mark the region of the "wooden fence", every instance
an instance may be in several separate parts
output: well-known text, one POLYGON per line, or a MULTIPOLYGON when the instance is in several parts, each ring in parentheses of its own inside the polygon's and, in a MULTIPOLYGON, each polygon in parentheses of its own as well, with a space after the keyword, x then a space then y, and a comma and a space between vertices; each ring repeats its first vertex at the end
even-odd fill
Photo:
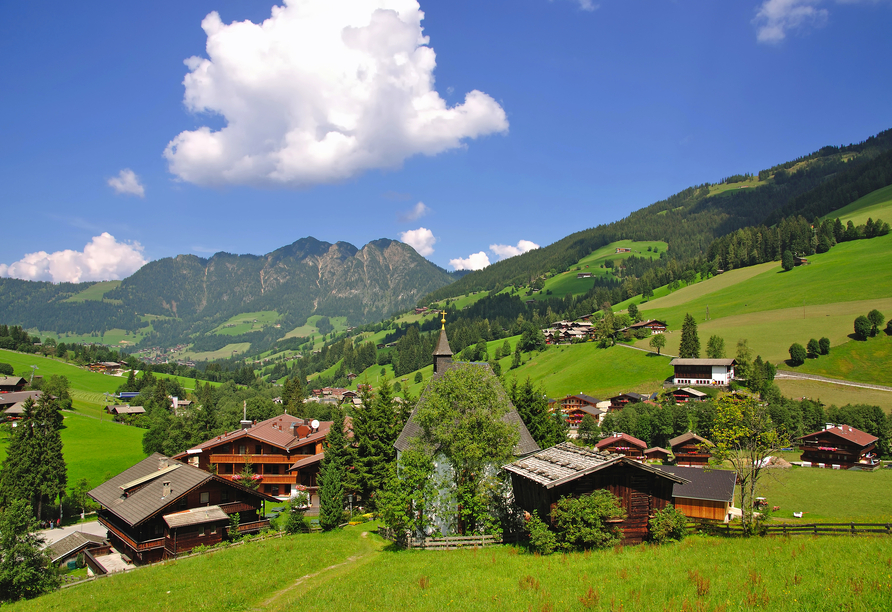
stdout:
MULTIPOLYGON (((436 538, 427 537, 425 538, 406 538, 406 548, 440 550, 451 550, 463 548, 481 548, 499 545, 503 542, 499 536, 491 535, 472 535, 470 536, 452 536, 436 538)), ((378 534, 387 539, 396 542, 396 534, 392 529, 379 527, 378 534)))
MULTIPOLYGON (((763 526, 756 532, 766 535, 783 535, 787 536, 798 535, 869 535, 873 534, 892 535, 892 523, 810 523, 806 524, 792 523, 779 523, 763 526)), ((743 535, 743 528, 738 524, 732 525, 728 523, 722 525, 718 524, 704 524, 689 525, 689 531, 704 531, 715 534, 734 535, 743 535)))

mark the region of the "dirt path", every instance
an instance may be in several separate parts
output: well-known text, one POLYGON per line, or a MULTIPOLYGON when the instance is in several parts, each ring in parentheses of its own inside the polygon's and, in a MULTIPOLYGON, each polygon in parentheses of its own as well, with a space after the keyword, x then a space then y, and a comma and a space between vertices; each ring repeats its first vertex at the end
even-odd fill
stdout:
POLYGON ((676 356, 664 353, 659 353, 655 351, 619 342, 617 342, 615 346, 619 346, 648 353, 660 356, 675 358, 676 356))
MULTIPOLYGON (((305 587, 304 591, 315 588, 336 579, 346 571, 351 571, 356 567, 363 565, 373 560, 374 556, 379 552, 380 548, 376 547, 361 554, 353 555, 341 562, 327 567, 313 573, 302 576, 289 585, 277 591, 260 603, 251 608, 252 611, 262 611, 272 609, 280 609, 279 603, 287 606, 288 602, 282 600, 288 595, 301 587, 305 587)), ((368 532, 362 532, 359 536, 365 540, 368 536, 368 532)))
POLYGON ((817 375, 808 374, 783 370, 778 370, 775 377, 777 379, 804 380, 811 380, 839 385, 869 389, 883 391, 892 392, 892 387, 867 383, 857 382, 830 378, 817 375))

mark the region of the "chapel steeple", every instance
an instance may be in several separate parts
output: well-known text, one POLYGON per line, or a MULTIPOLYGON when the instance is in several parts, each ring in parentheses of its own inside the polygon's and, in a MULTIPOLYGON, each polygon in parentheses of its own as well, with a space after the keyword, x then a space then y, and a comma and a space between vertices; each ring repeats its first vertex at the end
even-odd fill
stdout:
POLYGON ((439 339, 437 344, 433 353, 433 368, 434 374, 444 371, 452 361, 453 354, 449 345, 445 329, 445 311, 442 311, 441 328, 439 339))

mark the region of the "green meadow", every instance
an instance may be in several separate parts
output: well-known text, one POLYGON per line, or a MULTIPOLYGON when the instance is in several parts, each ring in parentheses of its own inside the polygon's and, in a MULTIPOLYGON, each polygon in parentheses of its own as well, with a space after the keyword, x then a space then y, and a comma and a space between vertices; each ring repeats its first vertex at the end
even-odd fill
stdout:
POLYGON ((101 394, 105 392, 114 392, 125 380, 121 377, 91 372, 76 365, 52 358, 9 351, 0 349, 0 362, 10 363, 14 368, 16 374, 28 378, 31 374, 31 365, 37 365, 36 375, 47 377, 54 374, 67 376, 72 389, 101 394))
POLYGON ((820 401, 827 406, 833 405, 842 406, 849 404, 863 404, 879 406, 888 412, 892 413, 892 393, 885 391, 848 386, 816 381, 791 379, 776 379, 775 382, 784 396, 797 399, 806 398, 820 401))
POLYGON ((275 311, 259 311, 239 314, 234 316, 210 332, 212 334, 236 336, 253 331, 256 331, 273 324, 279 319, 279 314, 275 311))
POLYGON ((680 543, 658 546, 648 545, 546 556, 532 555, 515 546, 449 551, 396 550, 372 531, 374 524, 363 524, 330 533, 306 534, 254 542, 112 576, 10 606, 10 610, 73 611, 286 610, 340 611, 351 610, 467 611, 472 610, 596 610, 656 612, 754 610, 804 612, 849 610, 867 611, 888 609, 892 600, 892 539, 881 537, 818 537, 731 539, 693 535, 680 543))
MULTIPOLYGON (((877 336, 866 341, 850 340, 839 346, 834 347, 829 355, 807 359, 804 364, 795 368, 795 371, 832 377, 841 377, 848 380, 892 386, 892 338, 881 332, 877 336)), ((881 311, 892 317, 892 300, 887 300, 886 309, 881 311)), ((866 314, 859 311, 857 314, 866 314)))
MULTIPOLYGON (((67 302, 104 301, 104 295, 110 291, 118 287, 122 281, 116 280, 114 281, 101 281, 94 284, 80 292, 66 299, 67 302)), ((123 303, 119 300, 108 300, 109 302, 118 304, 123 303)))
POLYGON ((850 220, 857 226, 866 223, 868 218, 881 219, 886 222, 892 223, 892 185, 875 191, 824 217, 834 219, 838 217, 844 223, 850 220))
MULTIPOLYGON (((489 291, 479 291, 456 297, 451 299, 449 306, 450 310, 460 310, 475 303, 480 300, 489 295, 489 291)), ((446 301, 445 300, 435 303, 436 308, 446 308, 446 301)))

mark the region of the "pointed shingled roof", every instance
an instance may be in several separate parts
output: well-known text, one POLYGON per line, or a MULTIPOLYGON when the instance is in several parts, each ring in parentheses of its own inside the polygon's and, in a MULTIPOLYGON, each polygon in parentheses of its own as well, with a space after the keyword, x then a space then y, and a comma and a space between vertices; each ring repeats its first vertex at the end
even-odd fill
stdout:
POLYGON ((453 354, 449 345, 448 340, 445 329, 441 329, 439 339, 433 354, 434 357, 441 356, 452 356, 453 354))

